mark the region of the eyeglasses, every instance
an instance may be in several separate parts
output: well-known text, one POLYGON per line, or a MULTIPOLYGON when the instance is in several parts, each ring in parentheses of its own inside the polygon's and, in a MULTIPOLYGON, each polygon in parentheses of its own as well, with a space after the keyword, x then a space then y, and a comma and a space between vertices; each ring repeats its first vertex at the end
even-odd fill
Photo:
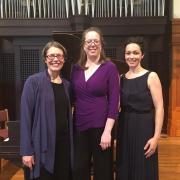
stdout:
POLYGON ((59 60, 64 60, 64 55, 60 54, 50 54, 45 56, 50 60, 54 60, 56 58, 59 60))
POLYGON ((100 41, 96 39, 88 39, 90 40, 85 40, 85 42, 87 45, 91 45, 93 42, 95 45, 99 45, 100 43, 100 41))

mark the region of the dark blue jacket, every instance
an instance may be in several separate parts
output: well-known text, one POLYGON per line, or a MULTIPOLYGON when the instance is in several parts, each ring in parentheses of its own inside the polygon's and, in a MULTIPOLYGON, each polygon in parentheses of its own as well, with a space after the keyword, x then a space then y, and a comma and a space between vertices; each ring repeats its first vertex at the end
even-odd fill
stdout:
MULTIPOLYGON (((50 80, 47 70, 33 75, 28 78, 25 83, 21 99, 21 109, 20 132, 20 155, 23 156, 35 155, 35 165, 33 171, 31 171, 31 178, 36 178, 40 176, 40 167, 42 166, 50 172, 53 173, 54 164, 55 156, 56 128, 55 105, 53 89, 50 80)), ((70 101, 70 86, 67 80, 63 79, 64 89, 65 87, 65 92, 69 101, 69 128, 71 148, 71 166, 73 163, 73 138, 72 117, 70 101)))

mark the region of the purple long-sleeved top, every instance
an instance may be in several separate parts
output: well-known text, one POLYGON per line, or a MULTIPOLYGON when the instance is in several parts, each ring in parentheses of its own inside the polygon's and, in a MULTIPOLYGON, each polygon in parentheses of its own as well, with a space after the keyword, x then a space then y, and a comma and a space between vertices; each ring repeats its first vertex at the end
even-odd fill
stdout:
POLYGON ((117 69, 115 65, 111 61, 107 61, 101 65, 86 82, 85 79, 84 70, 77 65, 74 65, 72 71, 72 77, 71 82, 75 100, 75 110, 74 117, 75 129, 78 131, 82 131, 86 130, 90 128, 100 128, 105 127, 105 125, 107 118, 117 119, 118 114, 119 96, 119 87, 120 89, 119 81, 119 77, 117 69))

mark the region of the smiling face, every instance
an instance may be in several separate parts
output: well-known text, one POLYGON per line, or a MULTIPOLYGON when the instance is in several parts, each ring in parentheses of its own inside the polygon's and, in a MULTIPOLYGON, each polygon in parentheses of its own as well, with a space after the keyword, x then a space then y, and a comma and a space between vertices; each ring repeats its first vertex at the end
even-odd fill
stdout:
POLYGON ((90 31, 85 35, 84 50, 86 52, 87 58, 91 59, 93 58, 97 59, 96 58, 100 57, 101 50, 102 48, 101 43, 100 36, 97 32, 93 31, 90 31))
POLYGON ((129 68, 135 68, 139 66, 141 61, 144 57, 144 54, 143 54, 141 49, 139 45, 135 43, 131 43, 127 45, 125 49, 125 58, 127 65, 128 63, 129 68))
POLYGON ((45 63, 47 64, 48 71, 53 73, 54 72, 58 72, 62 69, 64 62, 64 54, 62 50, 58 48, 54 47, 50 47, 47 51, 45 59, 45 63))

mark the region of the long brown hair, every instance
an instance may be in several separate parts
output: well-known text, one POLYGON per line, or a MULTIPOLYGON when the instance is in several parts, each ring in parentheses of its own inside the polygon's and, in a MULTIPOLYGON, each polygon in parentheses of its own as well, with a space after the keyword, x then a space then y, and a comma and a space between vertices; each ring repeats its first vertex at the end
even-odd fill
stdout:
POLYGON ((80 57, 77 63, 81 68, 86 69, 88 68, 86 67, 85 66, 87 60, 87 56, 84 50, 85 38, 87 34, 88 33, 92 31, 96 32, 98 35, 99 33, 101 46, 102 47, 101 49, 99 63, 103 63, 109 60, 106 57, 104 50, 104 46, 105 44, 104 39, 102 33, 100 29, 96 27, 91 27, 87 29, 83 32, 82 37, 81 48, 80 53, 80 57))

